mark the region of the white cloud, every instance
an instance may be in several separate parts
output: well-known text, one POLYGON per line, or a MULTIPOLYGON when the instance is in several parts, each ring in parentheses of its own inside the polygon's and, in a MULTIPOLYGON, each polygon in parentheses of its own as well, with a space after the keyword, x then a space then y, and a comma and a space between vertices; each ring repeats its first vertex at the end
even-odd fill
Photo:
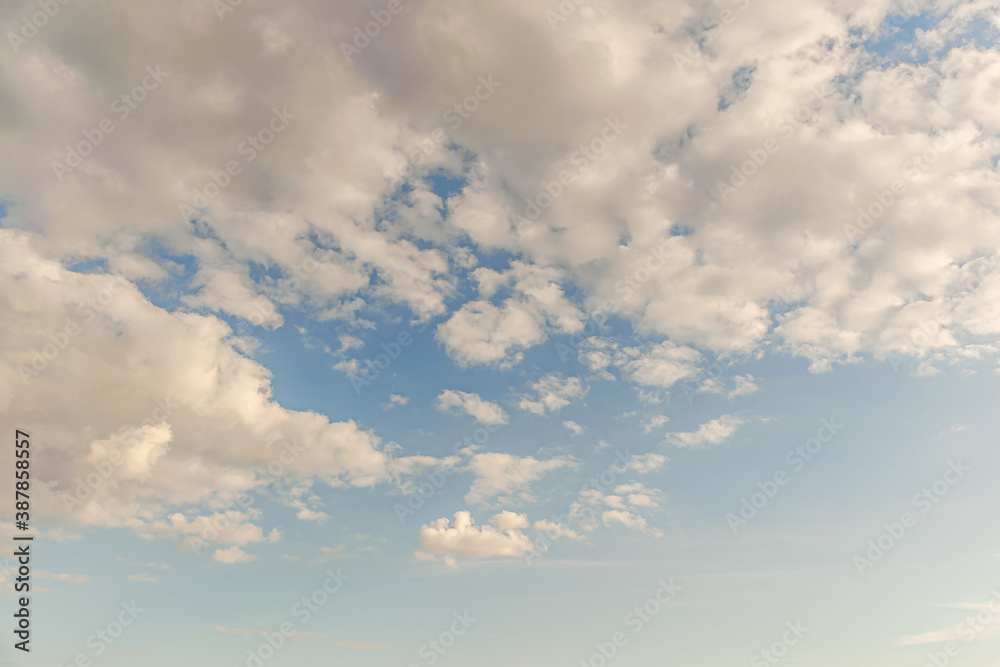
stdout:
POLYGON ((709 444, 719 444, 726 441, 745 421, 734 415, 725 415, 702 424, 695 432, 675 432, 667 434, 666 442, 679 447, 696 448, 709 444))
POLYGON ((582 426, 575 422, 571 420, 567 420, 562 422, 563 427, 572 432, 573 435, 576 436, 580 435, 586 430, 582 426))
POLYGON ((222 563, 229 564, 248 562, 256 559, 256 556, 249 555, 238 546, 234 546, 226 549, 217 549, 212 556, 212 560, 222 563))
POLYGON ((759 390, 754 378, 751 374, 737 375, 733 377, 734 387, 728 394, 729 399, 754 393, 759 390))
POLYGON ((661 530, 650 527, 644 518, 634 513, 623 510, 609 510, 602 513, 602 521, 607 526, 611 526, 615 524, 619 524, 631 530, 648 534, 654 537, 661 537, 663 534, 661 530))
POLYGON ((508 414, 496 403, 484 400, 478 395, 474 393, 452 390, 445 390, 437 397, 436 404, 437 409, 443 412, 447 412, 457 409, 474 418, 477 422, 493 426, 498 426, 508 424, 508 414))
POLYGON ((652 431, 661 427, 670 421, 669 417, 662 415, 655 415, 648 420, 643 426, 644 433, 648 434, 652 431))
POLYGON ((480 269, 475 275, 479 281, 481 296, 491 296, 500 285, 510 282, 515 295, 498 306, 485 300, 471 301, 462 306, 450 319, 439 327, 436 334, 452 357, 461 364, 498 364, 504 368, 520 362, 523 357, 522 350, 544 341, 549 330, 565 333, 576 333, 583 328, 583 314, 566 297, 559 283, 562 276, 557 270, 515 261, 505 275, 480 269))
POLYGON ((527 395, 521 396, 518 408, 540 416, 549 412, 553 412, 569 405, 571 401, 585 396, 589 389, 579 378, 573 377, 566 378, 559 374, 555 373, 544 376, 530 385, 535 394, 534 398, 527 395))
POLYGON ((385 412, 398 406, 404 406, 408 404, 410 398, 397 394, 390 394, 388 401, 378 404, 385 412))
POLYGON ((473 456, 469 463, 469 469, 475 473, 476 478, 465 500, 473 504, 483 504, 495 501, 504 505, 532 503, 536 500, 530 489, 531 484, 539 480, 547 474, 559 469, 576 467, 577 463, 569 457, 560 457, 544 460, 503 453, 481 453, 473 456))
POLYGON ((420 545, 424 552, 446 557, 459 557, 471 559, 480 559, 500 556, 507 557, 517 557, 534 550, 530 539, 523 531, 530 526, 525 515, 504 511, 492 517, 488 525, 476 525, 469 511, 459 511, 454 514, 454 525, 446 518, 442 518, 421 527, 420 534, 420 545))
MULTIPOLYGON (((314 412, 287 410, 271 399, 270 372, 232 347, 229 326, 214 317, 184 312, 168 312, 151 304, 135 287, 106 275, 73 273, 36 253, 37 237, 6 229, 0 231, 0 302, 9 315, 0 326, 6 344, 0 354, 0 406, 18 423, 32 423, 33 406, 44 400, 61 406, 61 424, 47 443, 64 460, 47 485, 38 487, 36 501, 40 512, 68 518, 81 525, 131 528, 141 535, 179 538, 199 535, 216 508, 230 506, 240 493, 253 491, 261 481, 260 473, 281 454, 281 475, 292 479, 313 478, 331 485, 367 486, 392 480, 393 457, 381 450, 381 440, 352 421, 334 422, 314 412), (41 365, 31 351, 44 344, 31 332, 44 331, 73 342, 41 365), (94 472, 94 466, 110 466, 113 477, 82 494, 77 481, 94 472), (203 515, 176 513, 181 508, 203 507, 203 515)), ((240 545, 265 538, 252 516, 239 514, 219 539, 240 545)))
MULTIPOLYGON (((40 512, 79 525, 128 528, 146 536, 185 537, 263 479, 256 473, 277 455, 266 443, 278 438, 304 447, 281 477, 363 488, 393 479, 401 468, 369 426, 284 407, 273 399, 270 371, 252 358, 247 323, 271 329, 300 316, 357 330, 388 305, 405 308, 422 321, 441 317, 435 336, 458 365, 512 366, 536 345, 588 333, 586 313, 607 306, 642 342, 599 345, 593 335, 581 346, 579 360, 600 379, 618 372, 644 402, 661 403, 673 384, 695 377, 704 352, 751 356, 778 351, 802 356, 816 372, 868 358, 911 357, 916 374, 931 377, 951 364, 994 363, 1000 346, 1000 302, 993 156, 1000 152, 994 81, 1000 73, 1000 51, 955 38, 977 18, 996 23, 989 2, 942 6, 943 20, 914 37, 924 47, 953 46, 919 61, 869 63, 855 44, 878 30, 889 4, 802 2, 752 7, 689 67, 673 67, 673 56, 703 38, 712 7, 687 8, 675 3, 606 3, 600 21, 572 20, 553 32, 537 7, 514 1, 425 4, 365 50, 366 66, 346 66, 337 43, 371 16, 356 3, 302 1, 293 13, 276 6, 222 25, 209 4, 150 2, 123 11, 108 2, 77 18, 72 49, 54 24, 32 39, 31 50, 1 54, 0 85, 6 92, 0 146, 24 159, 0 161, 7 214, 0 235, 0 409, 12 423, 31 423, 39 405, 54 405, 48 445, 62 463, 35 498, 40 512), (51 168, 108 109, 108 97, 131 89, 148 62, 151 43, 170 76, 68 176, 51 168), (438 118, 485 71, 508 84, 419 165, 407 159, 438 118), (176 278, 179 309, 159 308, 130 284, 85 322, 79 307, 111 287, 110 276, 65 269, 83 258, 137 281, 176 278), (538 215, 526 215, 526 202, 574 165, 575 151, 617 117, 626 127, 600 160, 589 161, 538 215), (100 451, 130 450, 121 475, 69 509, 62 500, 100 451), (254 134, 269 121, 276 103, 294 117, 273 143, 246 162, 227 138, 254 134), (781 148, 732 194, 718 188, 769 138, 781 148), (754 82, 724 110, 717 103, 749 52, 754 54, 754 82), (904 188, 859 236, 850 229, 895 180, 904 188), (191 201, 231 159, 243 169, 214 197, 191 201), (446 202, 427 188, 426 177, 440 169, 461 185, 446 202), (70 321, 82 329, 53 360, 37 356, 70 321), (518 258, 495 268, 479 266, 485 254, 518 258), (168 418, 151 418, 158 399, 176 404, 168 418), (238 318, 237 336, 214 312, 238 318), (804 107, 809 120, 781 125, 804 107), (521 48, 512 56, 504 50, 515 33, 521 48), (186 263, 157 257, 156 246, 186 263), (831 92, 811 100, 815 86, 831 92)), ((739 422, 730 415, 667 439, 680 447, 714 444, 731 436, 739 422)), ((578 396, 543 388, 521 408, 544 415, 587 393, 581 383, 578 396)), ((246 515, 226 539, 263 540, 259 517, 246 515)), ((754 379, 737 375, 731 399, 751 391, 754 379)), ((356 374, 358 361, 344 358, 336 367, 356 374)), ((359 339, 346 335, 341 350, 357 349, 359 339)))
POLYGON ((626 466, 629 470, 632 470, 640 474, 646 474, 660 470, 669 460, 666 456, 654 453, 639 455, 634 455, 627 461, 626 466))

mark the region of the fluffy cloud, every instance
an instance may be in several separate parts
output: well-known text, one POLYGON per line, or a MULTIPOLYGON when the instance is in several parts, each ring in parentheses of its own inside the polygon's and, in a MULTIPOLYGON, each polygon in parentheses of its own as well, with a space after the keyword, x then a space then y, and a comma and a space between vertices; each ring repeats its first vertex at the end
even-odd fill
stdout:
POLYGON ((445 390, 437 397, 436 404, 437 408, 443 412, 447 412, 456 409, 474 418, 477 422, 493 426, 504 425, 508 423, 508 414, 496 403, 484 400, 478 394, 453 390, 445 390))
POLYGON ((1000 73, 1000 54, 960 37, 996 9, 989 2, 937 6, 936 23, 916 35, 917 62, 888 61, 876 66, 856 44, 876 32, 889 6, 809 0, 781 13, 757 4, 740 8, 731 25, 717 23, 724 2, 690 6, 667 0, 610 6, 551 30, 544 12, 519 0, 476 6, 441 0, 422 6, 348 63, 336 43, 371 17, 350 3, 306 1, 290 13, 275 4, 218 18, 210 6, 156 2, 125 10, 113 5, 91 8, 73 33, 93 38, 73 41, 54 20, 26 47, 4 53, 4 145, 24 159, 0 163, 11 205, 9 224, 41 230, 50 256, 97 258, 135 278, 162 279, 174 269, 162 258, 143 257, 150 237, 197 262, 186 304, 277 327, 286 309, 307 306, 335 314, 358 299, 402 303, 420 317, 447 316, 436 334, 458 363, 511 365, 551 335, 579 333, 587 309, 604 308, 672 344, 622 368, 637 383, 662 387, 685 375, 692 357, 673 345, 738 353, 769 342, 810 359, 816 371, 864 354, 902 354, 954 363, 970 345, 992 354, 997 328, 993 275, 970 283, 961 277, 997 260, 990 158, 998 148, 988 84, 1000 73), (67 152, 107 115, 115 98, 141 82, 148 66, 167 73, 144 101, 114 128, 77 166, 67 152), (454 100, 468 97, 485 71, 502 84, 485 104, 431 150, 420 150, 454 100), (479 297, 451 308, 461 272, 478 263, 469 246, 516 256, 506 267, 475 269, 479 297), (454 197, 431 192, 424 177, 441 169, 462 183, 454 197), (896 180, 900 191, 858 236, 850 231, 896 180), (277 115, 288 120, 266 145, 250 152, 244 139, 265 130, 277 115), (516 33, 524 49, 512 59, 491 36, 516 33), (732 72, 745 70, 748 52, 754 53, 753 76, 734 92, 732 72), (941 332, 915 335, 939 311, 941 332), (613 141, 600 141, 610 119, 622 128, 613 141), (771 139, 778 149, 761 159, 759 149, 771 139), (695 58, 684 55, 692 43, 705 45, 695 58), (72 165, 57 175, 53 162, 72 165))
POLYGON ((654 537, 662 537, 662 531, 649 525, 647 520, 641 513, 655 508, 659 505, 660 492, 647 489, 640 483, 633 482, 616 486, 613 493, 608 494, 596 489, 586 489, 581 492, 571 505, 570 512, 571 524, 586 532, 596 531, 599 524, 606 526, 620 525, 631 530, 644 533, 654 537))
POLYGON ((626 468, 640 474, 646 474, 660 470, 669 460, 666 456, 654 453, 639 455, 633 455, 626 463, 626 468))
POLYGON ((212 557, 214 561, 226 564, 233 564, 253 561, 256 557, 245 553, 240 547, 234 546, 226 549, 219 549, 215 551, 212 557))
POLYGON ((476 525, 469 511, 459 511, 454 514, 454 526, 448 518, 442 518, 420 528, 420 544, 425 553, 441 556, 450 559, 457 557, 472 559, 480 559, 498 556, 509 557, 519 557, 534 549, 530 539, 523 531, 528 528, 529 523, 525 515, 504 511, 491 517, 489 525, 476 525))
POLYGON ((475 473, 476 478, 469 492, 465 497, 466 501, 475 504, 482 504, 496 501, 502 504, 522 504, 534 502, 535 498, 530 491, 530 486, 550 472, 560 469, 576 467, 577 463, 569 457, 559 457, 546 460, 539 460, 532 457, 524 457, 503 453, 481 453, 473 456, 469 463, 469 469, 475 473))
MULTIPOLYGON (((202 534, 215 508, 231 507, 238 496, 284 479, 318 479, 334 486, 366 486, 393 478, 389 467, 403 466, 381 450, 379 439, 353 422, 332 422, 317 413, 286 410, 270 398, 270 372, 238 351, 229 326, 214 317, 184 312, 169 312, 151 304, 132 284, 105 275, 73 273, 39 254, 37 238, 21 232, 0 229, 0 300, 7 315, 0 327, 6 344, 0 354, 0 406, 9 417, 30 430, 37 427, 37 404, 60 405, 59 423, 46 428, 47 446, 60 460, 36 486, 36 507, 43 516, 68 516, 83 524, 131 528, 142 534, 181 537, 202 534), (192 505, 210 509, 206 514, 190 519, 174 510, 192 505), (264 471, 271 465, 277 476, 264 471)), ((218 539, 240 545, 264 539, 254 516, 241 512, 218 539)))
POLYGON ((726 441, 745 421, 734 415, 725 415, 719 418, 711 420, 699 426, 695 432, 675 432, 667 434, 666 442, 679 447, 696 448, 709 444, 719 444, 726 441))
POLYGON ((564 377, 558 374, 549 374, 532 383, 531 388, 536 396, 522 396, 518 405, 519 409, 527 411, 540 416, 549 412, 553 412, 569 405, 571 401, 585 396, 589 389, 578 377, 564 377))

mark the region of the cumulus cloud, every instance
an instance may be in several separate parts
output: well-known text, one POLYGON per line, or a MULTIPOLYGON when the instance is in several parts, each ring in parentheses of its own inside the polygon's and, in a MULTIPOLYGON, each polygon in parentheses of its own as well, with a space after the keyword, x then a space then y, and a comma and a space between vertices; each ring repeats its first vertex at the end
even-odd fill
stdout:
POLYGON ((544 460, 503 453, 481 453, 473 456, 469 463, 469 469, 477 475, 470 490, 465 498, 468 503, 483 504, 495 501, 505 505, 530 503, 535 501, 535 497, 530 490, 531 485, 549 473, 559 469, 576 467, 577 463, 569 457, 560 457, 544 460))
POLYGON ((505 274, 481 268, 474 274, 478 279, 481 296, 491 296, 502 285, 510 283, 514 295, 497 305, 485 300, 470 301, 438 328, 437 335, 451 355, 461 364, 496 364, 509 366, 523 359, 522 350, 544 341, 548 331, 575 333, 583 329, 583 314, 566 297, 560 283, 564 278, 558 270, 514 261, 505 274))
POLYGON ((493 426, 504 425, 508 423, 508 414, 496 403, 484 400, 478 395, 474 393, 451 390, 445 390, 437 397, 436 404, 439 411, 448 412, 456 409, 474 418, 477 422, 493 426))
POLYGON ((238 546, 234 546, 226 549, 218 549, 213 553, 212 560, 222 563, 229 564, 248 562, 256 559, 256 556, 249 555, 238 546))
POLYGON ((505 511, 491 517, 488 525, 476 525, 469 511, 455 512, 453 525, 448 518, 441 518, 421 527, 420 534, 420 546, 425 553, 444 557, 454 563, 454 558, 480 559, 494 557, 517 557, 534 550, 530 538, 523 532, 529 525, 526 515, 505 511))
POLYGON ((736 397, 756 393, 759 389, 753 376, 749 374, 744 375, 735 375, 733 380, 734 387, 728 392, 727 397, 731 399, 736 397))
POLYGON ((389 399, 387 402, 380 404, 384 411, 397 406, 405 406, 409 401, 409 397, 396 394, 390 394, 389 399))
POLYGON ((661 427, 670 421, 668 416, 663 415, 653 415, 643 426, 643 431, 647 434, 656 429, 661 427))
POLYGON ((641 483, 633 482, 617 486, 613 493, 605 493, 597 489, 586 489, 581 491, 571 506, 569 515, 572 525, 577 526, 584 532, 594 532, 600 525, 609 526, 617 525, 655 537, 662 537, 662 531, 650 525, 641 512, 654 509, 659 505, 660 491, 646 489, 641 483))
POLYGON ((734 415, 725 415, 719 418, 711 420, 701 425, 694 432, 673 432, 667 434, 666 442, 679 447, 696 448, 706 445, 717 444, 724 442, 744 423, 743 419, 734 415))
POLYGON ((649 454, 633 455, 626 463, 626 468, 640 474, 646 474, 660 470, 669 460, 666 456, 654 453, 647 453, 649 454))
MULTIPOLYGON (((366 486, 391 479, 392 458, 381 449, 379 439, 352 421, 333 422, 317 413, 287 410, 271 399, 270 372, 234 348, 231 328, 213 316, 167 311, 152 304, 131 284, 107 275, 74 273, 39 254, 37 236, 0 229, 0 299, 8 315, 0 326, 7 344, 0 353, 0 405, 9 417, 31 428, 38 403, 60 404, 61 426, 50 430, 47 445, 61 460, 37 486, 37 508, 44 515, 66 517, 86 525, 130 528, 145 536, 188 537, 201 533, 217 508, 230 507, 239 495, 278 481, 270 473, 260 474, 280 456, 279 476, 291 479, 315 478, 332 485, 366 486), (199 517, 174 511, 191 506, 209 509, 199 517), (40 340, 33 332, 46 332, 40 340)), ((253 516, 229 512, 231 526, 219 538, 243 545, 265 535, 253 516)))
POLYGON ((522 396, 518 405, 519 409, 541 416, 549 412, 554 412, 567 406, 574 400, 584 397, 590 388, 579 378, 573 377, 564 377, 556 373, 547 375, 532 383, 531 388, 534 393, 534 397, 527 395, 522 396))

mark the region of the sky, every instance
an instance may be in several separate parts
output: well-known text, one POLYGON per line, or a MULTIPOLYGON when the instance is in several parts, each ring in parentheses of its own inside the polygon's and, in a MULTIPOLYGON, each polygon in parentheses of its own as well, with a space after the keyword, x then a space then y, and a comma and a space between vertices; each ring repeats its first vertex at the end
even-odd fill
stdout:
MULTIPOLYGON (((1000 388, 1000 115, 1000 4, 995 0, 631 1, 296 0, 37 0, 7 3, 0 18, 0 423, 30 437, 30 529, 16 528, 14 500, 0 502, 0 588, 5 619, 20 606, 13 536, 31 535, 30 652, 19 650, 10 619, 0 627, 0 665, 318 667, 328 665, 426 667, 586 666, 993 667, 1000 644, 1000 536, 995 532, 1000 388)), ((16 443, 0 454, 0 475, 13 496, 16 443)))

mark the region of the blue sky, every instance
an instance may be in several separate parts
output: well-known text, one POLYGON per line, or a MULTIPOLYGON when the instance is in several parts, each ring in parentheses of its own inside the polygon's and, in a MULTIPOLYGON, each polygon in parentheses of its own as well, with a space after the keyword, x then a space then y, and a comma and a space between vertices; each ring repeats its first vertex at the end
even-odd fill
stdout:
MULTIPOLYGON (((609 4, 321 3, 61 5, 32 33, 36 4, 20 3, 5 19, 8 47, 0 56, 0 308, 0 410, 8 427, 32 433, 32 653, 17 651, 9 628, 0 628, 0 665, 327 665, 693 665, 992 665, 1000 638, 994 479, 1000 287, 996 189, 998 49, 996 1, 750 3, 649 1, 609 4), (127 118, 101 124, 124 95, 136 104, 127 118)), ((10 555, 0 563, 4 608, 15 606, 10 555)), ((0 540, 15 536, 13 508, 0 507, 0 540)), ((13 476, 14 455, 0 457, 0 475, 13 476)))

